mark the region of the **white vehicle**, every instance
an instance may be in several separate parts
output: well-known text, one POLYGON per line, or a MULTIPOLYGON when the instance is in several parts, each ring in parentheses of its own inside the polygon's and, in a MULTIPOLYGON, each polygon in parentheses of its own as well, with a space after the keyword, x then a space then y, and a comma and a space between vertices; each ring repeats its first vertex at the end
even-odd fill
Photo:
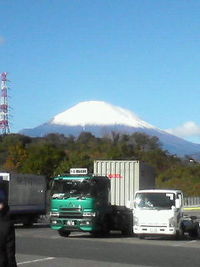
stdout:
POLYGON ((135 234, 139 236, 140 238, 144 238, 145 236, 158 235, 164 236, 165 235, 177 237, 182 237, 184 232, 188 231, 191 236, 199 233, 199 223, 195 221, 195 222, 189 218, 187 219, 183 217, 183 195, 182 191, 178 190, 161 190, 154 189, 150 190, 140 190, 135 193, 133 212, 134 224, 133 229, 135 234))

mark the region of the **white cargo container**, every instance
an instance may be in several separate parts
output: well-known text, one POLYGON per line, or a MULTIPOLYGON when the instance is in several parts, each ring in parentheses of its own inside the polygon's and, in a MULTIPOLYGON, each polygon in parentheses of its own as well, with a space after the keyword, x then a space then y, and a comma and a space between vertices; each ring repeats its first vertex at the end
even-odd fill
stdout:
POLYGON ((130 203, 133 203, 134 196, 136 191, 144 189, 151 189, 155 187, 155 176, 154 169, 150 166, 143 162, 138 161, 134 160, 95 160, 94 163, 94 175, 102 176, 106 176, 110 178, 111 184, 111 204, 119 206, 125 206, 129 207, 130 203))

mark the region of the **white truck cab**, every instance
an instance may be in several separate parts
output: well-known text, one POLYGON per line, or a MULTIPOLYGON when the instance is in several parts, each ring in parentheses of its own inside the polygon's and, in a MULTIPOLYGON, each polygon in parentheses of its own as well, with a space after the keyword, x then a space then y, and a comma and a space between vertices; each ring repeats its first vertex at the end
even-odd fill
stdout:
POLYGON ((141 239, 145 236, 154 235, 160 235, 181 236, 183 232, 182 224, 183 214, 183 195, 182 191, 178 190, 162 190, 153 189, 151 190, 140 190, 135 193, 133 208, 133 214, 134 224, 133 228, 134 234, 138 235, 141 239))

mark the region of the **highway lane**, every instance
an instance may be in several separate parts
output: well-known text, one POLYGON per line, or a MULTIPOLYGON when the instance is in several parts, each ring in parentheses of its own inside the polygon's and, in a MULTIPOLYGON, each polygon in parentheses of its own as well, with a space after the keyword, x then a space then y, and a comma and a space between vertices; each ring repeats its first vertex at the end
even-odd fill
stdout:
POLYGON ((135 237, 125 238, 118 234, 112 234, 110 237, 94 238, 87 234, 75 233, 70 238, 63 238, 58 235, 57 232, 52 230, 47 227, 41 225, 28 229, 17 227, 16 231, 17 255, 17 259, 19 266, 30 267, 41 267, 50 266, 61 267, 65 266, 82 267, 86 266, 91 267, 95 266, 116 267, 127 267, 133 266, 150 267, 154 266, 165 267, 177 266, 186 267, 190 266, 195 267, 200 265, 200 240, 192 240, 188 238, 180 241, 172 240, 151 239, 141 240, 135 237))

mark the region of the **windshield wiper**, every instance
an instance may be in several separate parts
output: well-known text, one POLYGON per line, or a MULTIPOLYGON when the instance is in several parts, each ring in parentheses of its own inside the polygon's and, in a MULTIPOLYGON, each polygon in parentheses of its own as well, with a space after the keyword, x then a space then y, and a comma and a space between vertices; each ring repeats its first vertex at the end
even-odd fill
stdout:
POLYGON ((88 193, 83 193, 78 196, 77 195, 77 199, 86 199, 88 195, 88 193))
POLYGON ((70 195, 68 192, 67 194, 61 193, 56 193, 52 195, 52 199, 66 199, 70 197, 70 195))
POLYGON ((70 193, 66 193, 65 195, 64 193, 63 199, 67 199, 71 197, 70 193))

